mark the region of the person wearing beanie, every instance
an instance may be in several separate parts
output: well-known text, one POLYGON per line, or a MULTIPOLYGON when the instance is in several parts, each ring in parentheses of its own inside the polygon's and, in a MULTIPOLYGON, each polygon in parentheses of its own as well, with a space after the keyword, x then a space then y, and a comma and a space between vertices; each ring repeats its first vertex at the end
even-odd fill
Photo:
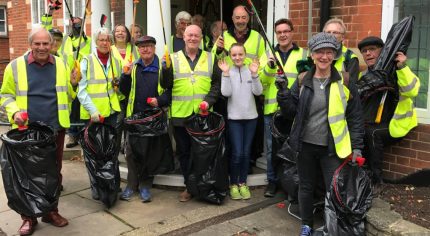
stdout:
MULTIPOLYGON (((161 108, 169 106, 171 99, 171 91, 160 83, 162 73, 160 60, 155 53, 156 47, 156 39, 150 36, 143 36, 134 41, 140 56, 135 62, 129 62, 121 77, 119 85, 120 92, 125 96, 128 101, 125 112, 126 119, 131 118, 134 114, 143 113, 156 107, 161 108)), ((170 139, 168 133, 162 134, 157 136, 145 137, 139 135, 133 126, 129 128, 127 133, 126 160, 128 169, 127 180, 127 186, 120 196, 121 200, 129 201, 137 190, 143 203, 149 202, 153 199, 150 192, 155 174, 164 174, 172 169, 173 165, 173 153, 170 139), (168 159, 169 157, 171 161, 162 161, 168 159)), ((167 123, 167 116, 165 116, 167 123)))
POLYGON ((313 220, 314 188, 318 177, 319 168, 323 175, 324 182, 327 192, 330 188, 330 184, 335 170, 349 155, 360 156, 363 145, 364 130, 362 119, 360 101, 355 83, 348 82, 347 74, 339 73, 333 64, 336 53, 340 45, 333 35, 323 32, 315 35, 307 42, 314 64, 310 71, 306 72, 302 79, 297 79, 289 90, 284 80, 277 80, 278 91, 277 98, 282 115, 288 122, 293 122, 288 143, 292 150, 293 156, 289 157, 293 160, 297 160, 297 164, 299 179, 299 201, 300 215, 302 219, 302 230, 300 235, 306 236, 312 234, 313 220))
POLYGON ((324 32, 331 34, 335 36, 337 41, 340 45, 338 49, 333 63, 336 69, 340 72, 349 72, 350 81, 357 81, 359 76, 359 62, 357 57, 350 48, 349 49, 342 44, 345 38, 346 31, 346 27, 342 20, 337 18, 334 18, 327 21, 324 26, 323 31, 324 32))
MULTIPOLYGON (((365 145, 364 156, 371 171, 371 178, 374 185, 374 196, 379 194, 382 181, 382 168, 384 148, 389 145, 399 141, 403 137, 407 135, 411 129, 417 126, 417 118, 413 100, 418 94, 420 83, 418 76, 414 74, 406 63, 407 57, 404 52, 398 51, 393 62, 396 68, 395 74, 390 76, 393 80, 393 89, 389 90, 383 90, 375 92, 366 99, 362 101, 363 115, 365 126, 365 135, 364 139, 365 145), (384 96, 385 98, 380 119, 376 119, 379 107, 384 96)), ((365 38, 358 43, 358 47, 368 68, 362 75, 360 80, 372 71, 383 49, 384 43, 380 37, 370 36, 365 38)))

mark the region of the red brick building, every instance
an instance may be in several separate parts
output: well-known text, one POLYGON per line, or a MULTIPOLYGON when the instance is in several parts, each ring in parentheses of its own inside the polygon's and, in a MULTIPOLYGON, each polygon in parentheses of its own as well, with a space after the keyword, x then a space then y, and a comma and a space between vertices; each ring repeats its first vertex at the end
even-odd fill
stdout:
POLYGON ((0 0, 0 77, 3 77, 3 73, 4 69, 9 62, 10 58, 9 57, 9 39, 8 32, 7 11, 7 1, 5 0, 0 0))
MULTIPOLYGON (((373 35, 385 38, 392 24, 408 15, 415 15, 414 36, 408 54, 410 66, 421 79, 421 89, 416 104, 420 124, 402 142, 386 149, 384 168, 384 173, 387 178, 397 178, 424 168, 430 168, 430 95, 429 91, 430 25, 430 2, 425 0, 334 0, 328 1, 312 0, 293 0, 275 1, 275 7, 273 0, 254 2, 264 23, 267 23, 267 32, 270 39, 273 31, 272 15, 275 8, 275 19, 286 17, 291 19, 295 26, 295 39, 301 47, 305 47, 309 36, 320 31, 322 21, 334 17, 342 19, 347 27, 345 45, 350 48, 356 48, 357 42, 366 36, 373 35)), ((39 17, 45 10, 45 0, 24 1, 20 0, 0 0, 0 33, 2 20, 1 9, 7 7, 7 35, 0 35, 0 62, 20 56, 27 50, 27 35, 32 25, 38 22, 39 17)), ((101 12, 109 16, 108 28, 112 24, 120 23, 130 25, 133 17, 133 0, 93 0, 89 3, 92 13, 86 24, 86 34, 91 36, 91 30, 96 29, 101 12)), ((208 0, 196 1, 163 0, 163 5, 171 7, 163 9, 163 15, 171 21, 165 25, 168 36, 173 28, 172 24, 174 16, 181 10, 186 10, 192 14, 200 13, 204 15, 209 22, 219 18, 219 1, 212 1, 208 0)), ((144 26, 146 33, 156 36, 158 42, 163 42, 158 4, 157 0, 139 1, 136 22, 144 26)), ((64 8, 54 13, 53 26, 63 31, 67 31, 68 15, 64 8)), ((224 19, 227 23, 231 22, 231 15, 233 7, 238 4, 246 4, 246 1, 224 1, 223 8, 224 19)), ((81 16, 83 11, 84 0, 68 0, 74 15, 81 16)), ((251 27, 260 30, 255 18, 251 22, 251 27)), ((2 64, 0 63, 0 76, 2 73, 2 64)))

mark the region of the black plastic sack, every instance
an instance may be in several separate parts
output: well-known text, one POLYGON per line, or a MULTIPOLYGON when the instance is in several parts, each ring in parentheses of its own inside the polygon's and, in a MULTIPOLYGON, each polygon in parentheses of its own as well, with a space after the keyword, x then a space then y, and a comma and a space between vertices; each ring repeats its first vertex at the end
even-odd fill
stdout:
POLYGON ((215 113, 210 113, 206 116, 202 116, 197 114, 189 118, 186 122, 186 130, 191 135, 190 172, 186 185, 189 192, 194 196, 211 203, 220 204, 222 203, 227 194, 229 184, 228 177, 228 165, 227 160, 224 154, 225 150, 225 143, 224 136, 225 122, 221 114, 215 113))
POLYGON ((167 114, 161 108, 151 108, 125 119, 125 124, 129 135, 127 141, 130 146, 135 158, 136 167, 139 177, 151 176, 159 174, 164 174, 174 169, 173 151, 171 141, 168 132, 167 114))
POLYGON ((408 16, 392 26, 388 34, 384 45, 373 69, 371 70, 357 82, 358 91, 362 99, 365 99, 372 95, 376 91, 392 89, 395 83, 392 76, 395 70, 395 61, 396 53, 400 51, 406 54, 412 39, 412 33, 415 16, 408 16))
POLYGON ((27 130, 21 131, 14 129, 0 136, 3 143, 1 148, 0 163, 2 171, 2 176, 9 207, 18 213, 27 216, 32 216, 39 217, 53 210, 57 207, 60 194, 59 187, 59 176, 56 155, 56 134, 53 129, 41 123, 30 123, 27 130))
POLYGON ((120 148, 117 141, 118 135, 116 129, 112 126, 100 123, 91 123, 83 130, 82 130, 79 136, 79 141, 84 153, 84 158, 90 179, 90 183, 93 189, 97 191, 101 201, 109 208, 109 207, 113 206, 117 199, 117 194, 120 187, 120 177, 118 156, 120 148))
POLYGON ((325 216, 324 235, 338 236, 365 235, 365 222, 366 212, 370 209, 372 202, 372 194, 371 181, 366 172, 349 158, 344 161, 336 170, 334 174, 330 190, 326 195, 324 212, 325 216))

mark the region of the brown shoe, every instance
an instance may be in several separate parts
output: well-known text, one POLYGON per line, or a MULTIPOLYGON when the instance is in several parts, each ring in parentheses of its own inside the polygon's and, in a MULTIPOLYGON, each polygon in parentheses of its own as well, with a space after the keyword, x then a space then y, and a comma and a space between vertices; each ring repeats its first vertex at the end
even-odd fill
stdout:
POLYGON ((21 226, 18 231, 18 234, 21 235, 30 235, 34 232, 35 228, 35 227, 38 223, 36 218, 24 217, 22 217, 23 221, 22 225, 21 226))
POLYGON ((192 197, 193 196, 189 193, 188 192, 186 188, 180 195, 179 201, 181 202, 185 202, 189 201, 192 197))
POLYGON ((59 214, 58 212, 52 211, 46 215, 42 217, 42 222, 49 223, 57 227, 63 227, 67 225, 68 223, 67 219, 66 219, 59 214))

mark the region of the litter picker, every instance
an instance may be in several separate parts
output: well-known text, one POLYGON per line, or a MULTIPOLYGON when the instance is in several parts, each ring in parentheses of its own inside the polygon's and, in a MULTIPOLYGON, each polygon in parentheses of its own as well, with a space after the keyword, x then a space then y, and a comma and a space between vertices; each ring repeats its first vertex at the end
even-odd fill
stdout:
MULTIPOLYGON (((84 16, 81 22, 81 27, 79 37, 78 46, 76 52, 76 54, 74 60, 74 66, 76 71, 76 80, 79 82, 81 79, 80 67, 79 58, 79 54, 81 46, 81 43, 84 31, 85 25, 85 23, 87 15, 90 15, 91 13, 88 9, 89 0, 86 0, 84 16)), ((70 19, 73 21, 73 18, 70 19)))
POLYGON ((170 58, 169 51, 166 38, 165 28, 164 23, 164 19, 162 9, 162 5, 161 1, 163 0, 159 0, 159 4, 160 12, 161 19, 163 32, 164 44, 164 52, 166 64, 166 68, 170 68, 171 63, 170 58))

